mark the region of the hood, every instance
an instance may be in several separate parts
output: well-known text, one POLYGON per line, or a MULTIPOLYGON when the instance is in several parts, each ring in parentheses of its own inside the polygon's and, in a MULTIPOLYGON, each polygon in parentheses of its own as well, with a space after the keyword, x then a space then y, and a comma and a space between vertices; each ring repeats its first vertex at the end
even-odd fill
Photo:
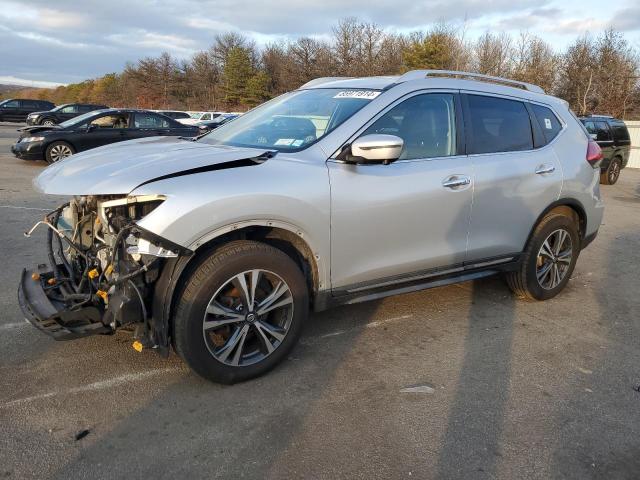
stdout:
POLYGON ((239 165, 238 160, 251 159, 262 156, 267 152, 257 149, 214 145, 171 137, 148 137, 104 146, 71 156, 46 168, 32 181, 37 190, 47 194, 66 195, 96 195, 127 194, 140 185, 175 175, 194 173, 210 169, 231 168, 239 165))
POLYGON ((35 111, 37 112, 32 112, 28 114, 29 117, 33 117, 44 114, 45 113, 49 113, 49 111, 35 111))
POLYGON ((19 132, 27 133, 44 132, 54 130, 59 130, 63 128, 59 125, 45 126, 34 125, 36 126, 31 126, 23 127, 18 129, 19 132))

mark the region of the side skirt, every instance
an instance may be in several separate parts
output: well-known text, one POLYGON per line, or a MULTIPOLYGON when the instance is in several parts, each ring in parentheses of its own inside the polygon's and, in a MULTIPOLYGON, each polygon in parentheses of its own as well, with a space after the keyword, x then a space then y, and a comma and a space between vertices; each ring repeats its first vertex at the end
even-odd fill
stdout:
POLYGON ((418 278, 414 275, 409 275, 404 279, 397 279, 387 282, 376 282, 378 286, 373 285, 369 288, 363 288, 359 286, 349 287, 337 291, 317 292, 312 310, 318 312, 341 305, 360 303, 390 296, 418 291, 483 278, 503 272, 516 270, 520 267, 519 254, 511 256, 509 260, 497 264, 491 259, 474 263, 474 265, 466 266, 452 273, 426 273, 418 278))

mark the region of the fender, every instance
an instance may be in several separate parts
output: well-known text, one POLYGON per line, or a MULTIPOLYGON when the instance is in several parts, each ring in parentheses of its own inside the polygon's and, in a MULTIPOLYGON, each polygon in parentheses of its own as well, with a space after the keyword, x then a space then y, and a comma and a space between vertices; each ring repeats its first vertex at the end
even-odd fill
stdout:
POLYGON ((257 219, 232 223, 214 230, 204 235, 190 245, 188 250, 195 254, 184 255, 174 258, 166 259, 158 279, 155 283, 151 310, 152 316, 151 320, 153 340, 159 354, 165 357, 169 356, 169 323, 174 305, 175 294, 180 287, 179 283, 187 269, 198 256, 199 252, 217 238, 235 231, 240 231, 248 227, 257 226, 277 228, 286 230, 302 239, 313 253, 318 277, 318 289, 328 289, 328 259, 324 259, 317 250, 307 241, 308 235, 295 225, 282 221, 266 219, 257 219))

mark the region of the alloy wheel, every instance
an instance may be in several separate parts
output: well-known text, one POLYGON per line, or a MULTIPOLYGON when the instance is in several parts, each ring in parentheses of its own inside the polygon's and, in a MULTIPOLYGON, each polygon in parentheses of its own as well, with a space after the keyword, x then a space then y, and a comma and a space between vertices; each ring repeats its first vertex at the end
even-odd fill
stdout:
POLYGON ((73 153, 71 148, 66 145, 60 144, 61 145, 56 145, 51 148, 50 155, 52 162, 56 162, 72 155, 73 153))
POLYGON ((44 126, 52 126, 56 124, 51 120, 46 120, 41 124, 44 126))
POLYGON ((563 281, 569 270, 573 256, 573 248, 571 236, 565 229, 559 229, 552 232, 545 240, 541 246, 537 256, 536 269, 536 276, 539 284, 543 289, 550 290, 554 289, 563 281))
POLYGON ((608 172, 609 180, 609 184, 614 184, 617 180, 620 174, 620 164, 619 162, 614 160, 611 165, 608 172))
POLYGON ((206 346, 215 359, 225 364, 233 366, 246 366, 262 361, 280 346, 288 333, 293 317, 293 295, 287 283, 275 273, 266 270, 256 269, 240 273, 229 279, 217 290, 207 305, 203 321, 203 334, 206 346))

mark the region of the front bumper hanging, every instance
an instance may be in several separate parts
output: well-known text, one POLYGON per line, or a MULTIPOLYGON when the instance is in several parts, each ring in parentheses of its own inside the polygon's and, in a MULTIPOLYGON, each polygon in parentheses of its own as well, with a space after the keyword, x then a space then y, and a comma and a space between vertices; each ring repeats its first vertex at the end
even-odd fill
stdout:
POLYGON ((53 301, 48 297, 46 291, 47 280, 54 277, 53 272, 47 270, 48 265, 39 265, 37 270, 23 270, 18 289, 18 298, 20 307, 27 321, 46 334, 57 340, 71 340, 97 334, 103 334, 112 333, 112 329, 101 322, 101 313, 96 307, 92 306, 81 307, 73 309, 67 309, 64 303, 53 301))

